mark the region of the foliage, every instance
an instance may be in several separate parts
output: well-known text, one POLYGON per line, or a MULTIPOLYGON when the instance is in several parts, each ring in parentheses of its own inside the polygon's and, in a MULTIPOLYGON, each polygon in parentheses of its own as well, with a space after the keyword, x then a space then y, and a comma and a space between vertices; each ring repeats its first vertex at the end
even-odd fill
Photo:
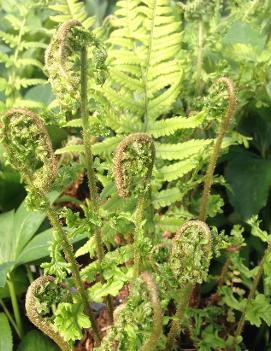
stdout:
MULTIPOLYGON (((10 52, 3 81, 2 110, 19 105, 39 109, 39 115, 18 108, 4 114, 1 133, 9 163, 20 172, 28 192, 27 201, 31 208, 46 212, 52 226, 53 239, 49 250, 51 261, 42 264, 46 276, 36 280, 30 285, 27 296, 27 313, 31 321, 64 350, 70 350, 83 335, 83 329, 91 326, 95 341, 95 350, 161 350, 174 348, 178 337, 202 351, 219 349, 240 350, 245 322, 260 328, 264 334, 270 324, 270 232, 268 216, 262 213, 267 230, 261 230, 259 221, 253 217, 245 225, 246 231, 235 225, 228 236, 229 226, 238 221, 247 220, 268 204, 270 184, 269 170, 270 154, 268 110, 270 103, 269 62, 270 30, 266 14, 270 1, 204 1, 193 0, 182 3, 166 0, 118 0, 113 16, 108 17, 100 27, 90 32, 91 27, 100 25, 111 4, 104 1, 49 0, 44 8, 29 2, 29 17, 43 13, 43 38, 39 43, 47 42, 55 22, 60 24, 47 49, 45 67, 51 87, 40 85, 30 90, 30 82, 40 84, 36 79, 44 79, 41 62, 19 61, 40 56, 40 49, 26 46, 38 37, 25 16, 25 29, 21 29, 9 12, 22 14, 28 2, 12 9, 3 8, 6 17, 0 37, 5 39, 5 49, 10 52), (87 175, 89 198, 77 208, 80 212, 57 208, 49 202, 48 193, 53 189, 63 190, 80 172, 87 175), (90 306, 92 301, 105 303, 112 325, 103 339, 90 306), (67 143, 55 151, 45 125, 65 131, 67 143), (129 287, 127 303, 113 311, 113 301, 124 286, 129 287), (26 100, 41 93, 48 95, 48 106, 26 100), (88 238, 84 245, 74 250, 71 243, 87 232, 88 238), (8 87, 10 76, 29 83, 15 85, 15 91, 8 87), (236 121, 232 122, 237 131, 232 130, 230 123, 236 108, 234 85, 238 94, 236 121), (88 255, 90 262, 81 267, 77 262, 88 255), (98 13, 96 21, 88 14, 98 13), (226 156, 218 160, 221 149, 226 156), (215 169, 226 177, 214 175, 215 169), (204 283, 199 293, 197 284, 204 283), (205 221, 213 225, 210 231, 205 221), (211 258, 211 272, 207 274, 211 258), (18 36, 23 44, 21 51, 18 36)), ((14 329, 19 322, 14 304, 15 327, 8 318, 14 329)), ((10 266, 3 263, 4 279, 10 266)), ((29 245, 40 237, 38 233, 29 245)), ((31 255, 27 263, 37 257, 31 255)))

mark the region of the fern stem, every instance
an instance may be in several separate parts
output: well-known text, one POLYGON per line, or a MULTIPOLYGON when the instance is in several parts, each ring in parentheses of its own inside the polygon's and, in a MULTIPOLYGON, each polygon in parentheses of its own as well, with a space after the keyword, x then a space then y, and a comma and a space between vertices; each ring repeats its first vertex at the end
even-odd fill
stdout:
POLYGON ((134 272, 136 278, 140 275, 141 257, 139 245, 141 241, 142 237, 141 233, 142 231, 142 223, 144 215, 145 199, 144 197, 140 197, 138 200, 135 215, 135 229, 134 236, 135 234, 134 243, 135 247, 134 248, 134 263, 135 270, 134 272))
MULTIPOLYGON (((91 146, 91 138, 89 122, 88 115, 88 103, 87 92, 88 88, 87 71, 87 48, 83 47, 81 50, 81 116, 83 128, 83 137, 85 153, 85 157, 86 167, 88 179, 88 185, 90 194, 90 198, 93 206, 94 212, 98 213, 99 207, 98 193, 94 168, 93 157, 91 146)), ((95 237, 97 252, 98 259, 100 267, 100 271, 101 279, 103 283, 105 282, 101 266, 104 257, 104 253, 100 228, 95 227, 95 237)), ((113 322, 113 305, 112 298, 108 295, 106 298, 110 320, 113 322)))
POLYGON ((199 218, 201 221, 205 221, 207 214, 208 202, 210 191, 213 181, 213 176, 219 154, 224 136, 228 129, 232 118, 235 112, 236 108, 236 99, 234 91, 234 87, 232 81, 227 78, 223 77, 219 79, 218 78, 217 83, 223 83, 226 87, 229 101, 227 110, 225 116, 222 121, 220 127, 214 146, 213 151, 210 158, 205 179, 203 192, 200 205, 200 209, 199 218))
POLYGON ((52 226, 55 230, 60 241, 61 241, 63 250, 67 261, 70 265, 71 270, 73 279, 79 294, 80 294, 84 307, 85 313, 89 316, 91 323, 93 331, 97 340, 100 341, 101 339, 100 333, 96 323, 95 318, 91 310, 87 294, 80 276, 79 268, 75 258, 72 246, 69 241, 63 228, 59 222, 58 217, 55 211, 51 206, 47 210, 47 214, 52 226))
POLYGON ((148 87, 148 76, 151 56, 153 44, 153 34, 155 22, 157 5, 157 0, 153 0, 153 12, 151 24, 151 29, 148 48, 146 63, 146 68, 145 72, 142 73, 142 76, 144 84, 145 104, 144 125, 144 131, 146 132, 148 129, 148 125, 149 115, 148 110, 149 106, 148 87))
POLYGON ((256 291, 261 278, 264 270, 264 264, 267 258, 271 251, 271 242, 269 242, 267 247, 258 267, 258 271, 254 279, 247 299, 246 304, 239 320, 234 337, 232 348, 232 351, 235 351, 238 341, 238 337, 241 336, 245 322, 245 319, 246 315, 249 305, 254 297, 255 297, 256 291))
POLYGON ((190 296, 193 290, 193 284, 187 284, 185 287, 181 288, 181 289, 179 293, 179 302, 177 308, 177 310, 175 316, 176 320, 172 321, 170 330, 167 338, 166 349, 168 351, 170 351, 174 349, 176 343, 176 339, 180 333, 181 329, 181 325, 183 321, 185 313, 185 311, 189 303, 190 296))
POLYGON ((151 335, 142 347, 140 351, 154 351, 162 333, 163 323, 163 314, 159 296, 158 286, 150 273, 145 272, 141 274, 141 278, 144 282, 150 296, 151 303, 153 311, 153 327, 151 335))
POLYGON ((10 277, 8 277, 7 281, 7 285, 9 290, 12 306, 16 323, 19 333, 20 338, 22 338, 24 334, 24 330, 20 311, 16 294, 14 283, 10 277))
POLYGON ((202 91, 202 83, 201 78, 202 74, 203 58, 203 45, 204 41, 203 28, 203 20, 199 20, 198 29, 198 40, 197 57, 196 76, 196 89, 197 95, 201 95, 202 91))
POLYGON ((55 329, 51 323, 45 317, 41 317, 37 310, 36 303, 36 296, 40 287, 49 282, 53 282, 55 278, 48 276, 41 276, 32 283, 27 290, 25 308, 26 306, 26 313, 30 321, 39 329, 48 336, 59 346, 62 351, 72 351, 72 349, 69 345, 55 329))

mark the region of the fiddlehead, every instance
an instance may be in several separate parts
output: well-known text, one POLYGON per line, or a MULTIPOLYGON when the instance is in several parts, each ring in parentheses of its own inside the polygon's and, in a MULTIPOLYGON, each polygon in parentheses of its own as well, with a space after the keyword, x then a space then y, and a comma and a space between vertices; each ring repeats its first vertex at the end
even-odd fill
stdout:
POLYGON ((72 349, 67 342, 65 342, 61 335, 58 332, 48 318, 41 316, 38 310, 37 305, 37 296, 39 292, 40 288, 44 287, 46 284, 54 282, 54 278, 50 276, 41 276, 32 283, 27 290, 25 306, 27 315, 31 322, 39 329, 48 336, 59 346, 62 351, 71 351, 72 349))
POLYGON ((223 84, 226 88, 228 96, 228 106, 224 117, 222 120, 215 142, 211 156, 209 162, 206 175, 205 174, 205 179, 203 193, 201 198, 200 207, 199 220, 205 221, 207 215, 208 201, 210 191, 213 181, 213 176, 219 154, 221 148, 222 142, 226 132, 228 131, 231 120, 233 117, 236 110, 237 104, 237 100, 235 94, 233 82, 229 79, 225 77, 222 77, 215 82, 215 84, 219 84, 219 83, 223 84))
POLYGON ((52 145, 44 124, 40 118, 32 112, 24 109, 12 109, 6 113, 3 119, 3 130, 2 128, 3 141, 7 154, 9 162, 20 172, 28 187, 32 201, 31 205, 35 208, 41 208, 45 209, 54 231, 53 231, 55 243, 60 244, 64 253, 74 280, 75 285, 80 295, 86 311, 90 318, 92 323, 93 329, 99 340, 99 332, 95 323, 95 319, 89 306, 88 299, 83 283, 80 277, 79 268, 74 255, 73 248, 66 233, 59 220, 58 215, 52 205, 50 205, 46 195, 55 178, 57 169, 54 155, 52 145))
POLYGON ((132 195, 134 196, 143 192, 149 187, 155 156, 155 150, 153 141, 151 137, 144 133, 136 133, 130 135, 124 139, 118 146, 115 153, 114 164, 114 174, 118 193, 120 197, 126 198, 132 195))
POLYGON ((98 84, 102 84, 106 76, 106 65, 105 67, 106 52, 92 33, 84 29, 78 20, 70 20, 61 24, 53 37, 45 55, 45 68, 48 74, 49 80, 54 92, 58 98, 61 108, 65 111, 70 111, 74 113, 80 108, 80 85, 81 77, 80 62, 82 59, 81 55, 82 51, 87 52, 88 47, 92 48, 92 54, 91 67, 91 72, 85 72, 86 75, 89 74, 93 76, 98 84))
POLYGON ((13 167, 19 171, 23 179, 27 184, 30 190, 34 188, 43 193, 47 193, 55 180, 57 169, 57 165, 53 150, 51 141, 43 121, 34 113, 25 109, 11 109, 3 116, 3 127, 1 133, 7 156, 9 162, 13 167))
POLYGON ((114 159, 114 173, 117 189, 120 197, 126 198, 130 196, 137 198, 137 206, 134 214, 135 234, 134 240, 135 244, 134 262, 135 266, 135 275, 139 277, 140 271, 140 243, 143 236, 143 222, 145 203, 150 192, 150 183, 155 157, 155 149, 153 141, 151 137, 144 133, 136 133, 130 135, 124 139, 117 147, 114 159))
POLYGON ((175 277, 180 282, 180 289, 175 318, 177 319, 172 322, 167 341, 167 349, 172 350, 175 345, 175 341, 180 332, 181 326, 187 306, 188 306, 191 293, 195 284, 200 283, 207 277, 211 256, 211 233, 209 228, 204 222, 196 220, 192 220, 185 223, 179 228, 173 241, 170 263, 171 268, 175 277))
POLYGON ((140 277, 143 281, 145 286, 148 291, 153 311, 153 327, 151 335, 141 348, 141 351, 152 351, 156 349, 156 346, 162 333, 163 321, 163 314, 160 301, 158 287, 156 283, 151 274, 147 272, 143 272, 140 277))

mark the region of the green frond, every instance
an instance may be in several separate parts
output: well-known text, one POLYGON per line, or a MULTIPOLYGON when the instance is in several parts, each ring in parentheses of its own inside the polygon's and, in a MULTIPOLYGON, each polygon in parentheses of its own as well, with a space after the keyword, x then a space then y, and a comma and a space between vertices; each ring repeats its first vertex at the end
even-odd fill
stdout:
POLYGON ((89 17, 86 11, 86 9, 84 3, 80 1, 76 0, 56 0, 48 7, 52 10, 56 12, 56 14, 50 17, 52 21, 56 22, 57 23, 63 23, 67 21, 72 19, 77 20, 82 23, 83 26, 87 29, 88 29, 95 23, 95 19, 93 17, 89 17))
POLYGON ((205 112, 203 111, 191 117, 175 117, 158 121, 151 121, 149 122, 147 132, 157 138, 164 136, 170 135, 172 134, 178 130, 184 129, 195 128, 199 126, 203 121, 205 116, 205 112))
POLYGON ((103 154, 109 155, 115 150, 116 146, 120 143, 123 138, 123 136, 117 136, 115 137, 107 138, 102 142, 94 144, 92 148, 93 152, 94 155, 98 155, 103 154))
POLYGON ((157 143, 155 144, 156 148, 156 157, 160 159, 169 160, 180 160, 202 153, 205 149, 208 146, 212 143, 212 139, 203 140, 205 139, 199 140, 197 140, 193 139, 195 140, 190 140, 186 142, 174 144, 169 144, 157 143))
POLYGON ((105 93, 109 101, 120 109, 137 115, 144 121, 146 126, 151 122, 167 112, 175 101, 179 94, 182 73, 177 58, 180 51, 182 36, 179 22, 176 17, 170 0, 153 0, 149 1, 127 0, 117 1, 117 8, 112 22, 114 29, 109 38, 108 61, 110 75, 111 79, 105 89, 105 93))
POLYGON ((84 152, 84 146, 82 145, 69 145, 62 148, 56 150, 55 153, 56 155, 69 154, 75 153, 76 154, 83 154, 84 152))
POLYGON ((163 181, 172 181, 182 177, 190 172, 198 165, 198 161, 195 159, 191 158, 189 159, 183 160, 172 164, 167 166, 163 166, 162 168, 157 171, 158 172, 157 176, 163 181))
POLYGON ((167 189, 153 194, 153 205, 155 209, 159 209, 159 208, 168 206, 172 204, 181 199, 181 193, 179 189, 175 187, 173 188, 167 189))

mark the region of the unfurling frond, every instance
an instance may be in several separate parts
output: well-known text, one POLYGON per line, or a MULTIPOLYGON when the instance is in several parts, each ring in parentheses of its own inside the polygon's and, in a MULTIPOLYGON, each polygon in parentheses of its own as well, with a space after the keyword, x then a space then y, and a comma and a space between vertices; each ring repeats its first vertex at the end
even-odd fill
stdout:
POLYGON ((54 282, 54 278, 50 276, 41 276, 34 281, 29 287, 27 291, 25 304, 27 316, 33 324, 45 334, 51 338, 60 348, 63 351, 72 351, 71 347, 66 343, 62 337, 51 323, 49 319, 40 315, 38 311, 37 304, 37 295, 39 294, 39 290, 46 285, 54 282))
POLYGON ((105 81, 105 65, 106 53, 94 36, 91 32, 85 30, 82 25, 78 20, 73 19, 65 22, 60 26, 53 37, 45 55, 45 67, 49 77, 49 81, 58 99, 61 106, 64 110, 70 109, 73 113, 79 108, 80 94, 80 77, 81 73, 80 68, 81 52, 89 47, 93 47, 92 54, 92 74, 99 85, 105 81))
POLYGON ((114 164, 114 174, 118 192, 121 197, 127 197, 132 193, 136 194, 140 193, 144 193, 149 186, 151 176, 155 157, 155 149, 153 141, 151 137, 144 133, 135 133, 125 138, 118 146, 115 153, 114 164))
POLYGON ((170 263, 171 267, 176 278, 180 281, 181 285, 201 283, 207 277, 211 256, 211 233, 209 228, 206 223, 198 220, 192 220, 185 223, 180 227, 175 236, 171 254, 170 263))
POLYGON ((37 115, 30 111, 25 109, 10 109, 5 115, 3 119, 3 125, 2 136, 8 159, 11 165, 20 172, 25 182, 29 185, 43 192, 48 192, 56 176, 57 168, 56 160, 54 154, 51 141, 44 123, 37 115))
POLYGON ((159 294, 159 289, 154 279, 151 274, 147 272, 143 272, 140 277, 143 281, 145 286, 148 291, 153 311, 153 327, 152 332, 150 336, 143 346, 142 345, 141 351, 152 351, 156 349, 156 346, 162 333, 163 323, 163 314, 159 294))
POLYGON ((224 137, 229 128, 232 119, 236 110, 237 106, 237 99, 235 93, 233 82, 229 79, 225 77, 222 77, 215 82, 216 86, 222 84, 226 88, 228 96, 227 102, 228 104, 224 117, 221 122, 219 130, 217 136, 209 162, 205 179, 203 192, 200 205, 200 210, 199 219, 205 221, 207 214, 208 200, 210 191, 213 181, 213 175, 215 170, 216 164, 219 154, 224 137))

